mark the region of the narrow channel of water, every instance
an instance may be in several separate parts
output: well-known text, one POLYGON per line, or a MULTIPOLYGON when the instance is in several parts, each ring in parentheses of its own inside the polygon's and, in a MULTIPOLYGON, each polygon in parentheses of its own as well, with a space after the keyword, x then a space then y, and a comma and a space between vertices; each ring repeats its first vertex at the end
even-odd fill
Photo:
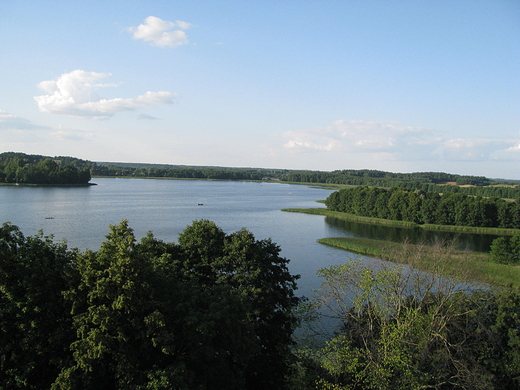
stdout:
POLYGON ((346 237, 357 237, 392 241, 396 242, 425 243, 448 242, 455 240, 457 243, 456 248, 463 250, 467 250, 483 252, 489 252, 492 241, 499 236, 490 234, 476 234, 430 230, 419 228, 406 228, 367 223, 362 223, 354 221, 347 221, 331 217, 326 217, 325 222, 330 228, 329 236, 346 237))

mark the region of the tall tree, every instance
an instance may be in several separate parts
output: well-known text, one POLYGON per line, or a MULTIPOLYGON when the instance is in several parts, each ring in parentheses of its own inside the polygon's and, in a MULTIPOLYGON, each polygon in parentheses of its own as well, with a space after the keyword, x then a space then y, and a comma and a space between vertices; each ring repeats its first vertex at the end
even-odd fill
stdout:
POLYGON ((33 237, 25 237, 17 227, 6 223, 0 229, 0 389, 48 389, 61 369, 72 357, 68 347, 74 338, 70 314, 70 304, 64 299, 63 294, 76 280, 73 265, 77 253, 68 250, 65 244, 53 243, 52 237, 44 237, 41 233, 33 237))
POLYGON ((224 234, 213 222, 205 220, 196 221, 179 236, 179 244, 185 255, 186 263, 203 284, 211 283, 229 285, 248 301, 249 308, 246 314, 260 345, 259 353, 254 355, 246 368, 247 389, 284 388, 284 378, 289 368, 291 337, 297 322, 294 312, 299 300, 294 294, 298 277, 290 274, 287 267, 288 260, 279 256, 280 248, 270 240, 255 240, 254 235, 245 229, 229 235, 224 234))

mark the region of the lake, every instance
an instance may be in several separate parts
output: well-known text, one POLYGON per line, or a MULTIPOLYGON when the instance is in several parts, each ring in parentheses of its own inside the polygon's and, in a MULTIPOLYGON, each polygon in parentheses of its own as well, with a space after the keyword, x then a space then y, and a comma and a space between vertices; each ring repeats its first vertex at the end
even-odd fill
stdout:
MULTIPOLYGON (((0 222, 11 222, 19 227, 25 235, 34 235, 41 229, 45 235, 53 235, 56 241, 66 240, 69 247, 97 250, 108 231, 108 227, 127 218, 138 240, 151 230, 157 238, 167 241, 177 241, 178 234, 195 220, 204 219, 212 220, 228 234, 244 227, 251 231, 257 239, 270 238, 281 247, 283 256, 291 260, 290 272, 301 275, 298 294, 309 296, 312 290, 319 287, 320 282, 316 276, 317 269, 333 264, 343 263, 356 255, 349 252, 319 244, 315 241, 322 237, 355 236, 392 239, 412 232, 383 229, 379 226, 346 222, 321 216, 283 212, 281 208, 308 208, 325 206, 315 201, 324 199, 333 191, 280 183, 180 180, 103 178, 96 178, 91 181, 98 185, 83 187, 42 187, 0 186, 0 222)), ((487 238, 483 235, 463 235, 478 243, 487 238)))

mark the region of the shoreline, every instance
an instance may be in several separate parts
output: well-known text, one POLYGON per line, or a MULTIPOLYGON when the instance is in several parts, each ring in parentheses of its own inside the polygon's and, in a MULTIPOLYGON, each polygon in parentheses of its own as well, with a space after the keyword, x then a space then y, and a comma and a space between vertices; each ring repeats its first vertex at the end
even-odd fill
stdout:
POLYGON ((487 283, 495 286, 510 287, 520 290, 520 266, 514 266, 490 262, 490 254, 477 252, 456 250, 444 247, 413 244, 361 238, 334 237, 318 239, 318 243, 359 254, 373 257, 399 264, 409 265, 420 270, 438 274, 447 277, 453 277, 468 282, 487 283))
POLYGON ((419 228, 429 230, 451 232, 456 232, 497 235, 515 235, 520 234, 520 229, 514 229, 487 227, 476 227, 466 226, 446 225, 418 224, 413 222, 389 220, 371 217, 356 216, 357 215, 333 211, 323 208, 310 208, 304 209, 288 208, 281 211, 290 212, 295 212, 337 218, 342 220, 359 222, 362 223, 386 225, 388 226, 406 228, 419 228))
MULTIPOLYGON (((467 282, 487 283, 495 286, 520 288, 520 266, 515 266, 495 263, 490 260, 490 254, 480 252, 457 250, 447 247, 433 246, 364 238, 340 237, 318 238, 318 243, 359 254, 377 258, 399 264, 405 264, 421 270, 439 274, 443 276, 459 278, 467 282)), ((421 225, 410 222, 386 220, 376 218, 364 217, 329 210, 322 208, 313 208, 311 209, 282 209, 282 211, 304 213, 332 217, 356 222, 406 228, 414 228, 421 227, 428 230, 461 231, 457 229, 466 227, 432 225, 421 225)), ((486 234, 512 235, 520 233, 520 229, 480 228, 467 227, 463 232, 486 234)))

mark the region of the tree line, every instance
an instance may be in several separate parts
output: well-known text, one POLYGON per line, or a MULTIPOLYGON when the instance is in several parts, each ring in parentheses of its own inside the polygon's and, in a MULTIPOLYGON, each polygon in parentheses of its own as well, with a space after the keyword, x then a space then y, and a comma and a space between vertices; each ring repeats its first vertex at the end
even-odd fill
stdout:
POLYGON ((93 170, 93 175, 99 176, 120 177, 144 177, 167 178, 199 179, 220 180, 256 180, 254 181, 267 180, 280 176, 281 170, 238 168, 199 167, 158 167, 134 166, 134 164, 120 165, 108 164, 110 165, 101 165, 97 164, 93 170))
POLYGON ((330 172, 304 171, 291 171, 281 176, 281 181, 319 184, 317 183, 381 187, 385 188, 396 187, 412 190, 421 190, 427 192, 433 191, 440 192, 453 192, 485 197, 495 197, 515 199, 520 199, 520 187, 517 182, 512 182, 493 180, 480 176, 468 176, 437 172, 396 173, 374 170, 337 170, 330 172), (470 187, 459 187, 463 185, 470 185, 470 187), (445 184, 454 182, 456 185, 445 184))
POLYGON ((41 234, 26 238, 17 227, 6 223, 0 229, 0 389, 245 389, 285 389, 290 362, 291 336, 298 321, 293 312, 300 299, 294 295, 297 277, 289 273, 286 259, 279 256, 280 248, 269 239, 256 240, 252 233, 244 229, 228 235, 210 221, 200 220, 187 227, 180 235, 177 244, 160 241, 150 233, 138 243, 126 220, 111 228, 99 250, 80 252, 41 234))
POLYGON ((329 195, 325 203, 327 207, 332 210, 363 216, 402 221, 408 221, 420 224, 432 224, 483 227, 495 227, 520 229, 520 202, 516 201, 511 202, 498 198, 486 198, 470 196, 460 193, 454 193, 448 192, 441 195, 437 192, 426 192, 419 190, 409 190, 398 188, 387 189, 383 188, 361 186, 337 191, 329 195))
POLYGON ((278 180, 284 182, 291 182, 315 184, 336 184, 381 187, 385 188, 396 187, 405 189, 444 193, 451 192, 475 196, 520 199, 520 187, 517 182, 509 182, 502 180, 494 180, 481 176, 458 175, 440 172, 395 173, 376 170, 338 170, 330 172, 320 171, 308 171, 281 169, 249 168, 215 167, 209 166, 190 166, 161 164, 93 162, 65 156, 52 157, 11 152, 0 153, 0 180, 4 182, 15 183, 53 184, 66 183, 77 184, 84 183, 88 176, 87 171, 93 176, 151 178, 203 179, 216 180, 278 180), (36 164, 42 165, 44 160, 53 160, 58 166, 41 166, 37 168, 36 164), (471 185, 468 187, 459 187, 463 185, 471 185), (452 185, 445 183, 457 183, 452 185))
POLYGON ((2 153, 0 156, 0 182, 8 183, 27 184, 42 184, 46 185, 69 184, 80 185, 87 184, 91 179, 90 169, 88 164, 77 164, 76 158, 64 157, 50 158, 43 156, 32 156, 19 153, 2 153))
POLYGON ((454 182, 458 185, 470 185, 483 186, 492 184, 492 180, 482 176, 459 175, 440 172, 393 173, 385 171, 364 169, 360 170, 347 169, 345 170, 337 170, 330 172, 308 171, 298 171, 286 173, 285 180, 290 181, 340 184, 359 185, 382 186, 393 186, 395 183, 404 181, 408 182, 429 183, 437 184, 449 182, 454 182))

